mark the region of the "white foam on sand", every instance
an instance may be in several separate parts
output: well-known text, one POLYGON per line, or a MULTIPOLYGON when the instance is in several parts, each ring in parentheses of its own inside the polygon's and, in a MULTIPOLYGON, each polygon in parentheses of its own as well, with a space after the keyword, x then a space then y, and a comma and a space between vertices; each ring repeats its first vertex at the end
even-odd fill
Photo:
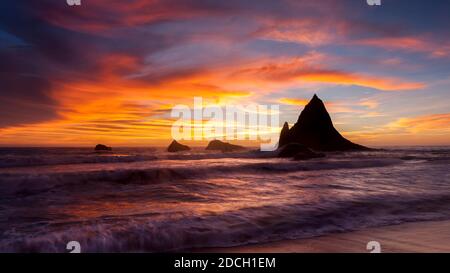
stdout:
POLYGON ((196 250, 200 252, 252 253, 369 253, 367 246, 368 242, 375 241, 380 243, 381 249, 381 253, 450 253, 450 221, 431 221, 429 222, 420 222, 365 229, 360 231, 334 234, 305 239, 291 240, 285 240, 277 242, 236 247, 226 248, 220 248, 196 250))

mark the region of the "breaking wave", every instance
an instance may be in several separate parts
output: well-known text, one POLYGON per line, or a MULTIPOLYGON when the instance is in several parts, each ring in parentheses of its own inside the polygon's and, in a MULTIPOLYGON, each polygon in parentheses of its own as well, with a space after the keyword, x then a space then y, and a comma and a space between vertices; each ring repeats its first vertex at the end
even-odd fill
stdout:
POLYGON ((274 158, 274 154, 251 151, 240 153, 210 153, 195 151, 178 154, 169 154, 162 151, 147 149, 117 149, 113 153, 97 154, 88 149, 36 149, 0 150, 0 252, 67 252, 66 245, 69 241, 79 241, 83 252, 153 252, 189 250, 195 248, 224 247, 289 239, 312 237, 332 233, 407 222, 450 219, 450 175, 448 171, 450 152, 448 148, 426 149, 390 149, 352 153, 327 153, 327 157, 305 161, 274 158))

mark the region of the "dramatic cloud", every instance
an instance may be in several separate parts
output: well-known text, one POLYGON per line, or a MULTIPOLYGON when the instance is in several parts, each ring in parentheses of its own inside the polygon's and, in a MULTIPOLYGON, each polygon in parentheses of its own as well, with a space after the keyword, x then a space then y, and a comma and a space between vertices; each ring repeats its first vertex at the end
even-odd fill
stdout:
POLYGON ((291 62, 281 63, 272 63, 254 68, 247 68, 239 71, 234 74, 235 77, 254 78, 258 80, 263 80, 279 82, 300 81, 325 83, 341 85, 356 85, 378 89, 384 91, 397 91, 421 89, 425 87, 424 83, 412 81, 407 81, 390 77, 364 75, 363 73, 355 73, 324 68, 316 65, 310 65, 302 59, 296 59, 291 62))
POLYGON ((448 57, 450 56, 450 43, 438 44, 438 41, 433 41, 432 38, 412 37, 383 37, 381 38, 373 38, 363 39, 355 42, 356 44, 361 45, 377 47, 383 48, 389 50, 400 50, 410 52, 422 52, 427 54, 431 57, 437 58, 448 57))
MULTIPOLYGON (((448 14, 449 2, 444 0, 431 3, 401 0, 384 3, 381 7, 369 7, 365 1, 348 1, 270 0, 250 1, 180 0, 82 1, 82 6, 68 6, 65 0, 19 0, 3 2, 0 17, 0 144, 42 145, 90 144, 102 141, 127 145, 146 145, 149 141, 162 142, 170 138, 170 108, 177 104, 191 104, 195 95, 215 103, 257 103, 278 102, 285 105, 303 106, 315 91, 327 102, 327 106, 342 126, 370 139, 370 133, 364 127, 371 122, 376 129, 381 123, 414 128, 407 132, 421 134, 425 132, 406 120, 395 121, 401 116, 422 116, 444 111, 431 104, 426 111, 415 110, 423 97, 440 105, 449 100, 448 83, 435 88, 436 84, 450 78, 450 32, 448 14), (401 114, 397 108, 411 109, 410 115, 401 114), (344 119, 357 113, 358 119, 344 119), (382 93, 383 100, 373 98, 382 93)), ((294 121, 299 113, 297 107, 285 117, 294 121)), ((439 122, 426 121, 430 128, 442 126, 439 122)))

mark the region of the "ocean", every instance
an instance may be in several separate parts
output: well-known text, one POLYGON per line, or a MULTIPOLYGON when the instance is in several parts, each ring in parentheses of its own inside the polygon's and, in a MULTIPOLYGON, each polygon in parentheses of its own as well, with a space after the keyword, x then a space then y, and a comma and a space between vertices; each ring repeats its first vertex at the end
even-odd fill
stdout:
POLYGON ((250 150, 236 153, 211 152, 197 148, 185 153, 169 154, 161 148, 114 148, 113 152, 97 153, 91 148, 0 148, 0 252, 68 252, 66 246, 69 241, 79 241, 82 252, 158 252, 187 251, 200 248, 227 247, 289 239, 308 238, 328 234, 408 222, 450 219, 450 147, 392 147, 373 151, 328 153, 327 157, 305 161, 274 158, 273 154, 250 150))

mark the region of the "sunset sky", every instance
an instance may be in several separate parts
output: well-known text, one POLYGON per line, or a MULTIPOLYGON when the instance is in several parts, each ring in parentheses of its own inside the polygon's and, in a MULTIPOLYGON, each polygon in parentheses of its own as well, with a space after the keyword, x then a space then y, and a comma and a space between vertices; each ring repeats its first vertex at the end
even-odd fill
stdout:
POLYGON ((350 140, 367 145, 450 145, 450 1, 382 0, 382 6, 368 6, 365 0, 336 1, 274 0, 245 1, 241 0, 212 1, 138 0, 129 1, 109 0, 82 0, 81 6, 68 6, 65 0, 7 0, 0 3, 0 146, 88 146, 100 143, 122 146, 166 145, 170 142, 171 108, 178 104, 192 105, 194 96, 200 96, 210 103, 229 104, 280 104, 281 122, 288 121, 292 126, 306 102, 316 93, 324 100, 337 129, 350 140))

